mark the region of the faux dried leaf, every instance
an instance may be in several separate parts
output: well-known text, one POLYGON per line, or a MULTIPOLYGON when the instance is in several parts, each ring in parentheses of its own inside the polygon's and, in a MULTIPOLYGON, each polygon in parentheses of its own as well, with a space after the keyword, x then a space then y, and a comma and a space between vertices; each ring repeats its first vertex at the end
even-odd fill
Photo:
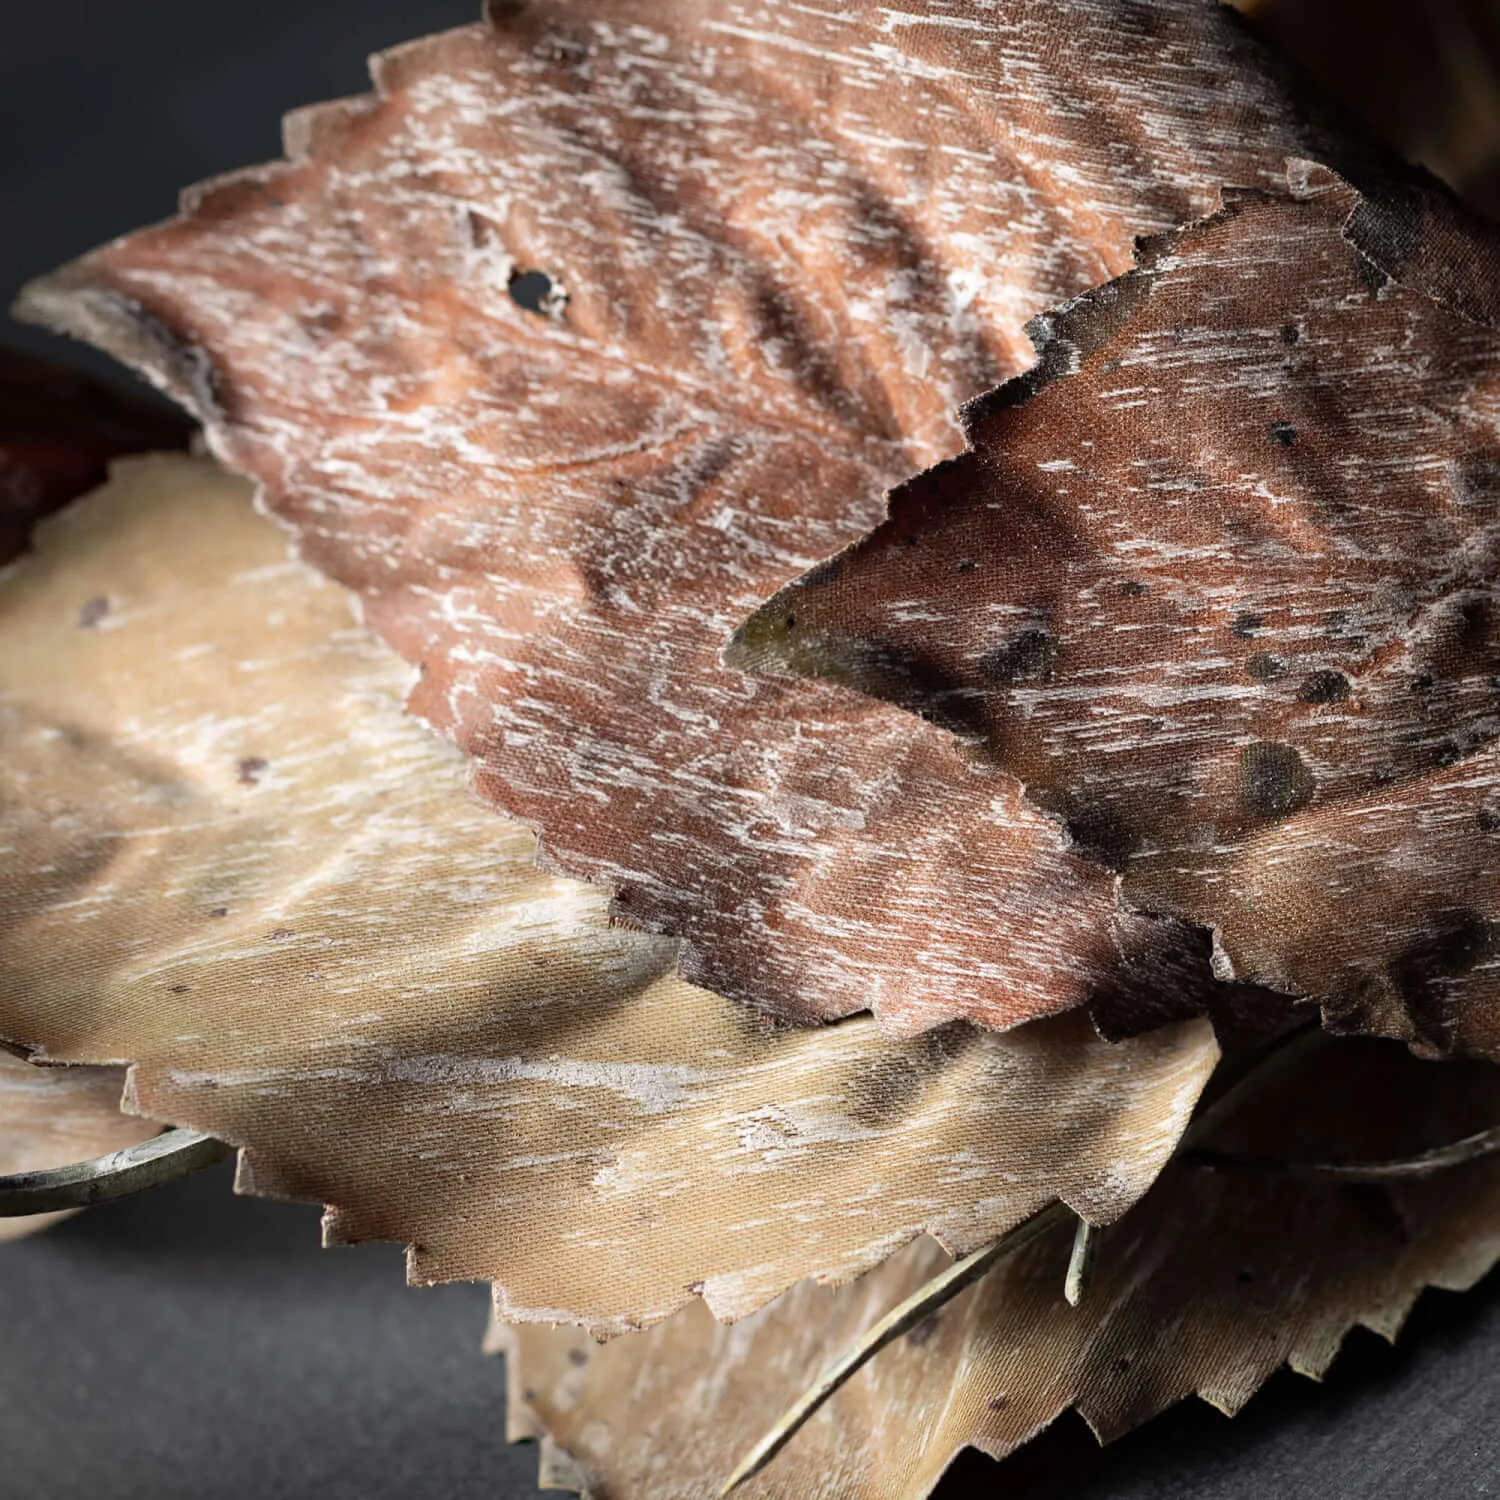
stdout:
MULTIPOLYGON (((1074 1406, 1105 1442, 1195 1392, 1232 1413, 1284 1362, 1316 1378, 1328 1368, 1346 1332, 1358 1322, 1392 1338, 1424 1285, 1466 1289, 1500 1257, 1500 1163, 1492 1158, 1398 1187, 1316 1183, 1260 1171, 1211 1172, 1179 1161, 1103 1243, 1088 1296, 1075 1310, 1060 1295, 1072 1232, 1065 1226, 1022 1251, 863 1370, 741 1494, 767 1500, 912 1500, 927 1493, 959 1450, 969 1444, 1003 1457, 1074 1406)), ((594 1349, 576 1332, 495 1328, 492 1342, 509 1353, 510 1435, 543 1438, 543 1478, 598 1500, 709 1500, 741 1456, 831 1356, 946 1262, 931 1241, 918 1242, 854 1285, 835 1291, 803 1283, 746 1323, 725 1330, 695 1306, 653 1331, 594 1349)), ((1488 1063, 1423 1064, 1387 1042, 1328 1043, 1247 1108, 1223 1138, 1229 1148, 1301 1159, 1311 1154, 1363 1161, 1420 1149, 1495 1123, 1496 1075, 1488 1063)))
MULTIPOLYGON (((108 1068, 46 1068, 35 1066, 0 1048, 0 1175, 46 1170, 90 1159, 131 1146, 158 1133, 156 1124, 123 1114, 120 1106, 125 1077, 121 1070, 108 1068)), ((46 1214, 28 1217, 0 1218, 0 1243, 35 1231, 67 1215, 46 1214)))
POLYGON ((541 831, 546 857, 565 871, 609 884, 631 923, 683 937, 685 976, 785 1016, 827 1019, 872 1007, 896 1031, 967 1015, 995 1027, 1104 998, 1126 1010, 1200 981, 1207 949, 1177 926, 1118 911, 1112 882, 1021 801, 1014 782, 966 767, 942 734, 835 688, 750 683, 717 660, 728 629, 781 584, 876 523, 883 488, 958 446, 950 410, 1025 364, 1024 316, 1127 268, 1133 236, 1211 211, 1223 184, 1275 181, 1288 153, 1328 159, 1372 189, 1361 240, 1435 295, 1487 312, 1500 298, 1496 233, 1459 230, 1450 200, 1329 124, 1233 16, 1208 0, 1013 0, 923 7, 588 2, 497 6, 487 23, 409 46, 379 62, 379 95, 294 115, 287 132, 295 158, 192 193, 179 220, 114 244, 27 293, 22 311, 94 339, 140 365, 199 414, 226 462, 256 476, 313 563, 362 594, 368 621, 423 670, 412 706, 479 760, 482 792, 541 831))
POLYGON ((753 666, 830 676, 945 722, 1025 783, 1032 801, 1060 816, 1077 844, 1123 874, 1127 899, 1213 926, 1237 973, 1299 993, 1331 998, 1351 1023, 1350 989, 1382 991, 1359 1014, 1391 1033, 1493 1048, 1498 1000, 1487 923, 1500 915, 1500 869, 1492 855, 1493 756, 1474 754, 1500 731, 1500 624, 1492 593, 1500 539, 1500 336, 1374 269, 1355 243, 1365 202, 1336 179, 1295 168, 1292 195, 1238 195, 1220 215, 1145 245, 1140 269, 1038 322, 1038 369, 968 409, 969 452, 897 491, 887 521, 866 540, 769 601, 738 633, 730 658, 753 666))
POLYGON ((1101 1223, 1118 1217, 1148 1186, 1172 1150, 1217 1054, 1204 1022, 1110 1048, 1076 1015, 1000 1035, 959 1024, 904 1044, 886 1041, 868 1015, 832 1028, 791 1031, 676 978, 673 942, 610 925, 604 890, 535 869, 533 835, 470 797, 461 760, 401 712, 407 669, 349 622, 347 596, 286 556, 284 537, 251 509, 245 485, 198 461, 164 458, 121 466, 112 486, 51 520, 0 589, 0 1031, 64 1061, 129 1062, 137 1108, 249 1147, 241 1180, 255 1190, 332 1202, 331 1236, 411 1241, 417 1278, 492 1277, 508 1317, 578 1319, 605 1333, 660 1319, 699 1293, 721 1317, 752 1311, 802 1275, 848 1279, 927 1229, 959 1251, 981 1244, 1058 1196, 1101 1223), (108 599, 108 613, 80 625, 80 600, 108 599))
POLYGON ((34 521, 103 482, 109 459, 128 453, 187 446, 189 423, 175 413, 129 399, 86 376, 0 349, 0 567, 21 552, 34 521))

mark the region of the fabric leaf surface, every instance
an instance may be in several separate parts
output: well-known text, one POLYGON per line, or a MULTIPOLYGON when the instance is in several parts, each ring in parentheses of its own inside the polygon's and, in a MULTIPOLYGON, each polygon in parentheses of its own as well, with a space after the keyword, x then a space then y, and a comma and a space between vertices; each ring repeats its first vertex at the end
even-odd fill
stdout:
POLYGON ((1221 214, 1143 245, 1139 269, 1037 322, 1038 370, 968 408, 970 451, 896 491, 888 518, 867 540, 780 593, 740 629, 728 655, 747 666, 831 676, 947 724, 984 759, 1015 773, 1085 851, 1122 874, 1127 900, 1214 927, 1233 973, 1328 1002, 1344 1023, 1446 1047, 1494 1051, 1500 997, 1490 924, 1500 916, 1500 789, 1491 745, 1500 729, 1500 618, 1493 591, 1500 546, 1500 335, 1375 269, 1350 241, 1364 201, 1330 174, 1295 167, 1289 193, 1235 195, 1221 214))
POLYGON ((243 1187, 330 1203, 329 1237, 408 1241, 417 1279, 492 1278, 508 1317, 579 1320, 604 1334, 655 1321, 700 1294, 721 1317, 748 1313, 806 1274, 847 1280, 927 1229, 957 1251, 976 1247, 1057 1197, 1101 1223, 1118 1217, 1149 1185, 1172 1151, 1218 1054, 1202 1021, 1111 1048, 1078 1014, 999 1034, 962 1024, 893 1044, 867 1015, 832 1028, 789 1029, 677 978, 674 942, 610 924, 606 890, 536 869, 532 834, 471 796, 462 759, 402 712, 410 669, 351 622, 348 595, 287 556, 285 535, 251 509, 247 485, 202 461, 162 457, 118 465, 113 484, 46 523, 0 587, 0 1033, 55 1060, 131 1065, 131 1105, 157 1120, 196 1127, 243 1146, 243 1187), (80 620, 81 601, 108 606, 80 620))
POLYGON ((312 563, 359 593, 371 626, 421 668, 411 707, 479 761, 482 793, 538 831, 550 865, 608 885, 625 920, 682 938, 685 977, 785 1017, 823 1020, 871 1008, 897 1033, 967 1016, 997 1028, 1096 1000, 1127 1008, 1204 981, 1207 947, 1179 926, 1118 909, 1113 882, 1022 800, 1014 780, 966 764, 943 734, 834 686, 754 682, 718 660, 728 630, 778 587, 879 522, 883 489, 960 446, 955 407, 1028 364, 1025 317, 1128 268, 1133 238, 1211 212, 1223 186, 1279 182, 1287 154, 1329 160, 1371 192, 1360 243, 1441 299, 1487 315, 1500 297, 1496 232, 1472 228, 1439 189, 1355 138, 1295 87, 1241 21, 1209 0, 1007 0, 1001 4, 755 6, 719 0, 674 7, 596 0, 497 6, 485 23, 411 45, 379 60, 376 95, 292 116, 291 159, 195 190, 179 219, 109 246, 28 292, 21 311, 95 340, 139 365, 198 414, 223 460, 256 477, 312 563))
MULTIPOLYGON (((1345 1334, 1358 1323, 1393 1338, 1423 1286, 1467 1289, 1500 1257, 1500 1164, 1490 1158, 1400 1186, 1317 1182, 1246 1169, 1210 1171, 1179 1160, 1145 1199, 1103 1240, 1091 1288, 1078 1309, 1060 1295, 1071 1237, 1066 1227, 1030 1245, 868 1364, 741 1493, 755 1500, 918 1500, 965 1445, 1003 1457, 1074 1406, 1105 1442, 1194 1393, 1233 1414, 1283 1362, 1316 1379, 1329 1367, 1345 1334)), ((595 1349, 574 1330, 493 1329, 492 1344, 507 1351, 511 1437, 543 1439, 542 1480, 604 1500, 710 1500, 738 1461, 831 1357, 947 1262, 935 1245, 922 1240, 855 1284, 836 1291, 804 1283, 745 1323, 724 1329, 695 1307, 653 1330, 595 1349)), ((1421 1150, 1494 1125, 1494 1065, 1477 1062, 1424 1063, 1386 1041, 1329 1040, 1238 1115, 1220 1144, 1270 1159, 1372 1161, 1421 1150)))

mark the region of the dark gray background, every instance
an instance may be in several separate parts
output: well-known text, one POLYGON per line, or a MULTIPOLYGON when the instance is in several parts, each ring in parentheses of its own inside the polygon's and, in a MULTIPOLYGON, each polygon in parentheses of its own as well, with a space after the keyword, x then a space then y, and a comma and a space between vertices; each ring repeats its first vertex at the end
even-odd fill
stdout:
MULTIPOLYGON (((480 1287, 405 1290, 399 1251, 389 1246, 320 1253, 316 1211, 233 1198, 225 1170, 78 1218, 45 1236, 0 1251, 0 1496, 66 1500, 514 1500, 534 1496, 535 1451, 503 1440, 503 1369, 478 1355, 486 1296, 480 1287)), ((238 7, 191 0, 0 0, 0 295, 7 300, 24 280, 109 237, 172 212, 178 186, 279 152, 278 116, 288 107, 363 90, 368 51, 474 18, 477 0, 272 0, 238 7)), ((1231 1424, 1198 1402, 1183 1407, 1100 1453, 1073 1418, 1004 1466, 965 1462, 944 1494, 1087 1500, 1275 1500, 1500 1495, 1500 1284, 1494 1278, 1469 1298, 1427 1294, 1397 1350, 1357 1333, 1322 1388, 1283 1373, 1231 1424)), ((123 378, 89 351, 7 323, 0 341, 123 378)))

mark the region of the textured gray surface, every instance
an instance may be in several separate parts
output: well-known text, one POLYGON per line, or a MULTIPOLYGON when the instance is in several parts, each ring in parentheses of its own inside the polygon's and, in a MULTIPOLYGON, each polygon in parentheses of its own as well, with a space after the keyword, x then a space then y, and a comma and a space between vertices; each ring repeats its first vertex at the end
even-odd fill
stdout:
MULTIPOLYGON (((535 1448, 503 1442, 503 1366, 478 1354, 486 1297, 477 1286, 405 1289, 399 1252, 386 1245, 320 1252, 315 1210, 231 1197, 226 1167, 77 1218, 40 1237, 0 1249, 0 1495, 51 1500, 524 1500, 535 1495, 535 1448)), ((1468 1298, 1428 1293, 1397 1349, 1358 1334, 1321 1387, 1284 1373, 1232 1424, 1199 1402, 1185 1405, 1101 1452, 1072 1417, 999 1469, 976 1458, 950 1477, 943 1500, 1269 1500, 1352 1500, 1439 1496, 1456 1500, 1500 1494, 1500 1282, 1493 1278, 1468 1298)))
MULTIPOLYGON (((0 1255, 0 1496, 68 1500, 214 1500, 244 1496, 331 1500, 517 1500, 534 1494, 534 1450, 503 1443, 501 1367, 477 1356, 485 1295, 477 1287, 406 1291, 398 1253, 387 1246, 320 1254, 313 1210, 232 1199, 222 1172, 90 1214, 0 1255)), ((297 104, 362 90, 369 50, 474 17, 478 0, 270 0, 239 8, 179 0, 23 5, 10 0, 0 18, 0 294, 107 237, 171 212, 179 185, 277 153, 279 112, 297 104)), ((966 1464, 951 1494, 1082 1500, 1326 1500, 1500 1495, 1500 1286, 1494 1279, 1468 1299, 1429 1294, 1397 1350, 1358 1335, 1323 1388, 1283 1374, 1232 1425, 1202 1405, 1185 1406, 1100 1454, 1073 1420, 1003 1467, 966 1464)), ((0 340, 106 371, 106 360, 11 324, 0 340)))

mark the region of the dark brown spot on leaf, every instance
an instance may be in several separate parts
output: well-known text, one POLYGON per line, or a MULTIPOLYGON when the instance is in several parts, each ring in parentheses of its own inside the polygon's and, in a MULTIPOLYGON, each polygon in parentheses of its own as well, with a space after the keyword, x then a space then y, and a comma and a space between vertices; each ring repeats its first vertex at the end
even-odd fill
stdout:
POLYGON ((1297 435, 1295 427, 1288 421, 1277 421, 1272 423, 1269 430, 1273 442, 1279 446, 1290 447, 1295 443, 1297 435))
POLYGON ((908 1342, 916 1347, 920 1347, 926 1344, 937 1330, 939 1323, 939 1314, 935 1313, 924 1319, 910 1330, 906 1337, 908 1342))
POLYGON ((1249 675, 1257 681, 1266 682, 1277 680, 1287 675, 1289 668, 1284 659, 1271 653, 1260 652, 1252 656, 1247 663, 1246 669, 1249 675))
POLYGON ((237 780, 243 785, 255 785, 264 771, 268 769, 269 763, 265 758, 257 756, 243 757, 237 763, 237 780))
POLYGON ((1241 798, 1246 810, 1258 817, 1283 817, 1299 810, 1311 800, 1315 790, 1315 780, 1295 748, 1286 744, 1262 742, 1244 747, 1240 757, 1241 798))
POLYGON ((97 596, 88 600, 80 609, 77 617, 79 627, 87 629, 96 628, 109 613, 110 607, 108 599, 103 596, 97 596))
POLYGON ((1020 683, 1050 680, 1057 654, 1057 645, 1047 631, 1040 629, 1029 629, 990 651, 980 660, 980 668, 986 680, 995 686, 1008 686, 1020 683))
POLYGON ((1299 697, 1302 702, 1310 704, 1327 704, 1344 701, 1350 696, 1350 685, 1348 680, 1340 671, 1324 670, 1309 675, 1302 683, 1299 689, 1299 697))

